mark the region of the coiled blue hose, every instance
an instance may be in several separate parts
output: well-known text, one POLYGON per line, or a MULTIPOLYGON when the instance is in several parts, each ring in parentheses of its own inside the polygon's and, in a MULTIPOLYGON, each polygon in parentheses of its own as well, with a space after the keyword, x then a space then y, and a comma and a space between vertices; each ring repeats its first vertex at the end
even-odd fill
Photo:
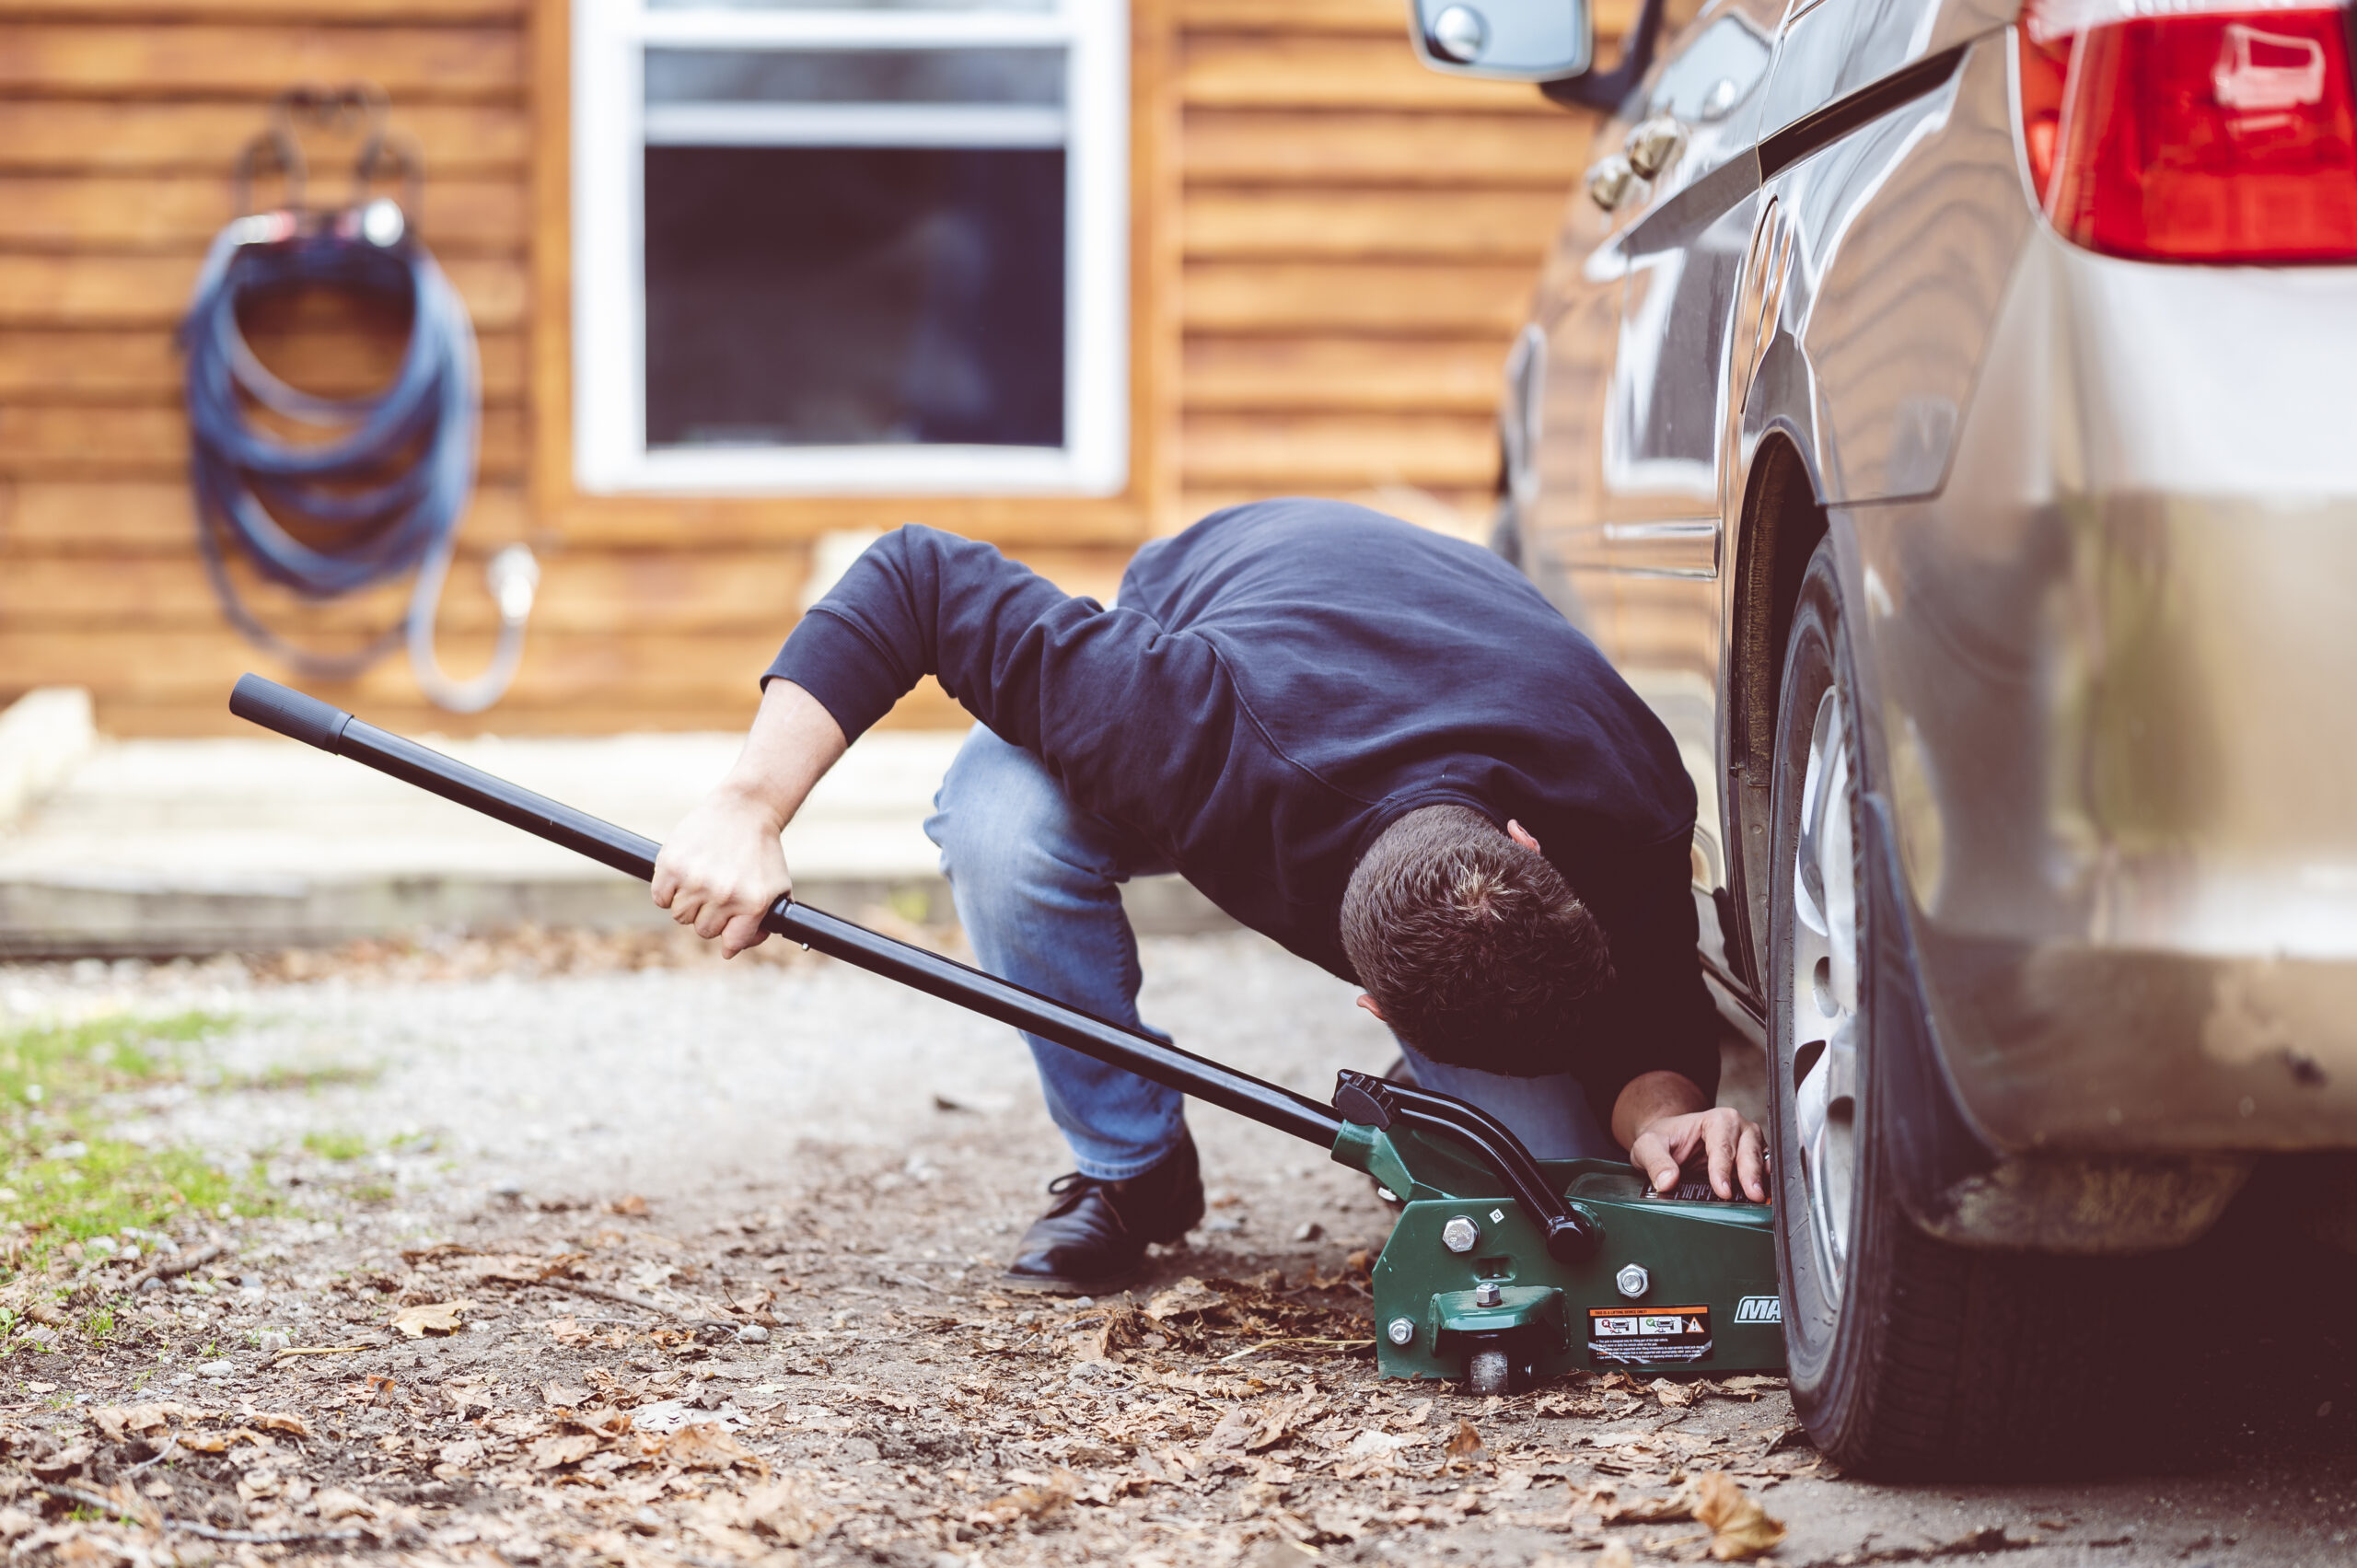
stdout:
POLYGON ((452 712, 481 712, 505 692, 518 663, 539 568, 522 545, 499 552, 487 575, 502 621, 491 667, 473 681, 455 682, 442 672, 434 647, 435 622, 460 520, 475 484, 481 424, 480 368, 470 319, 455 289, 389 200, 379 200, 309 228, 290 213, 256 214, 229 224, 212 244, 181 330, 199 547, 224 613, 249 639, 317 678, 350 678, 406 640, 416 679, 430 699, 452 712), (382 391, 353 399, 319 398, 288 385, 261 365, 238 326, 238 302, 250 293, 316 285, 381 297, 411 308, 412 329, 398 374, 382 391), (295 645, 264 626, 239 595, 226 567, 230 549, 242 552, 262 575, 312 599, 335 598, 414 570, 416 578, 403 618, 353 653, 326 655, 295 645), (256 426, 249 403, 328 435, 321 440, 292 443, 256 426))

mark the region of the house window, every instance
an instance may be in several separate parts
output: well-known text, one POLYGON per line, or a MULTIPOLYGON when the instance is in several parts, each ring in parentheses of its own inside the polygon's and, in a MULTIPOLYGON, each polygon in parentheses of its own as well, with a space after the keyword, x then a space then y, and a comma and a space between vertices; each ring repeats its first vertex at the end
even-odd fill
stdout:
POLYGON ((1116 494, 1127 482, 1127 0, 574 0, 575 464, 584 491, 763 494, 1116 494))

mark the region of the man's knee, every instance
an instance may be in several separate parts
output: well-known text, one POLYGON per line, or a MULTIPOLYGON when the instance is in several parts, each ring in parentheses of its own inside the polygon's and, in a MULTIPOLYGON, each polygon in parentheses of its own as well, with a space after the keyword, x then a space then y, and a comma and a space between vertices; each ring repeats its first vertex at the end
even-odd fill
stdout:
POLYGON ((1032 897, 1051 888, 1108 879, 1097 866, 1080 818, 1060 786, 1033 755, 981 729, 958 753, 936 797, 936 811, 925 827, 942 852, 942 869, 963 896, 988 899, 999 896, 1032 897))

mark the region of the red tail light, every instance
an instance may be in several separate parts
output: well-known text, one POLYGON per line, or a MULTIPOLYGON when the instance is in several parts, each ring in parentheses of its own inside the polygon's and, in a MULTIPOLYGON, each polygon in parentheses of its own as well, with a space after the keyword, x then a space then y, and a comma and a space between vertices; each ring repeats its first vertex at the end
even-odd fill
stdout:
POLYGON ((2017 33, 2023 149, 2049 220, 2070 240, 2102 252, 2130 258, 2219 263, 2357 261, 2357 97, 2351 90, 2350 12, 2340 6, 2253 8, 2253 0, 2029 0, 2017 33))

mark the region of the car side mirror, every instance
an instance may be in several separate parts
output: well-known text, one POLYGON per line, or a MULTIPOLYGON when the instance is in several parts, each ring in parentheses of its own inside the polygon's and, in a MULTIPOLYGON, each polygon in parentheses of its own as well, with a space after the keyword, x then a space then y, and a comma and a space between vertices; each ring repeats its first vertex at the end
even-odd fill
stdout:
POLYGON ((1586 73, 1593 56, 1593 24, 1588 0, 1411 0, 1413 17, 1411 34, 1419 56, 1427 66, 1446 74, 1538 82, 1586 73))
POLYGON ((1594 26, 1589 0, 1410 0, 1411 38, 1419 58, 1428 67, 1446 75, 1537 82, 1550 99, 1568 105, 1615 110, 1642 80, 1654 58, 1663 14, 1663 0, 1643 0, 1617 64, 1609 73, 1593 70, 1594 26))

